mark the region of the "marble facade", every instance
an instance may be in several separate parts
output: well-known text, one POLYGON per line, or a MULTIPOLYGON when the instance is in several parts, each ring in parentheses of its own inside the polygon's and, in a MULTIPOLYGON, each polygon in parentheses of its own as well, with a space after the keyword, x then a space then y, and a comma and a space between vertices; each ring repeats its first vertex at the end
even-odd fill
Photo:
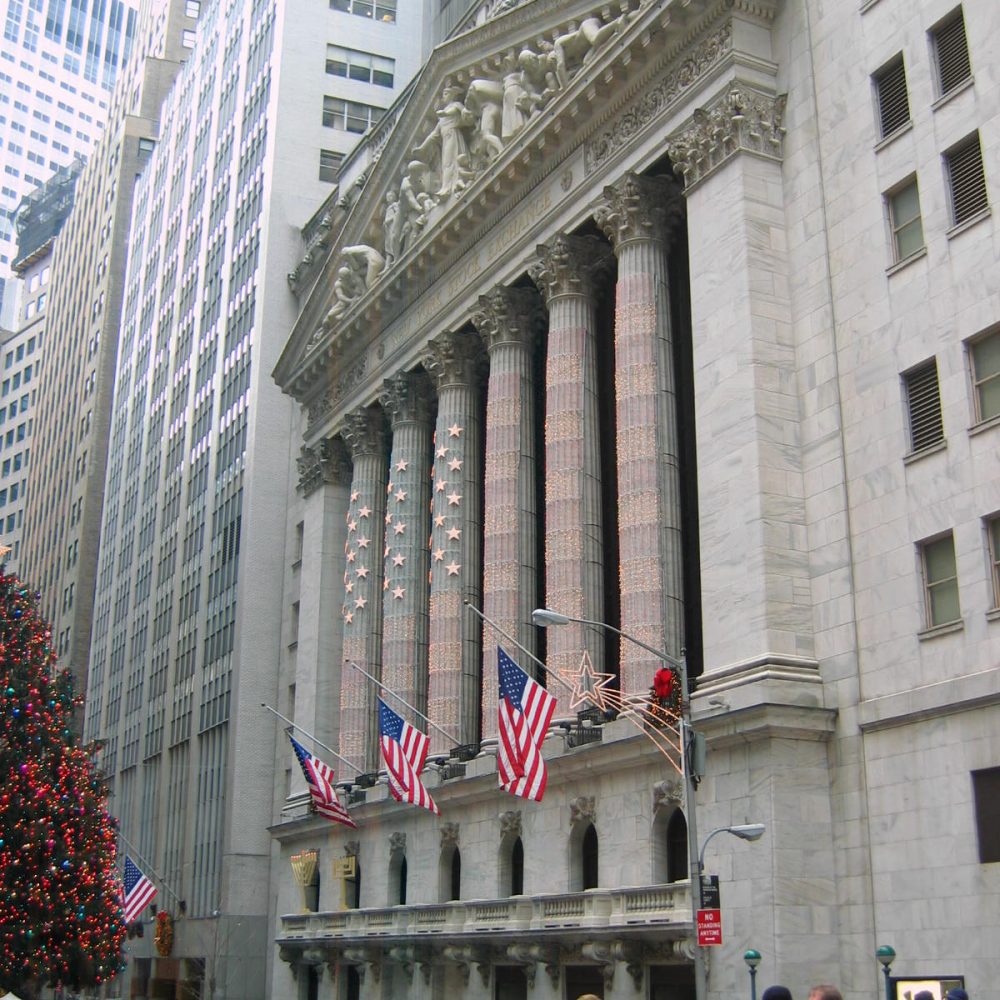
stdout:
POLYGON ((542 804, 515 799, 496 788, 496 643, 529 667, 537 654, 550 672, 575 669, 585 652, 629 694, 647 691, 658 663, 641 648, 584 625, 538 632, 530 618, 537 605, 613 625, 653 647, 688 656, 696 681, 691 714, 707 742, 706 772, 697 792, 699 830, 762 821, 768 832, 757 844, 714 838, 706 866, 721 877, 724 943, 708 960, 711 998, 745 990, 744 949, 762 952, 760 978, 804 995, 812 982, 836 982, 850 1000, 881 990, 876 945, 893 945, 900 975, 964 974, 972 996, 1000 973, 995 947, 1000 871, 979 861, 970 772, 1000 767, 998 619, 982 522, 1000 508, 995 426, 969 426, 964 344, 1000 319, 992 217, 949 230, 937 161, 949 144, 978 128, 989 191, 997 139, 996 13, 986 1, 963 4, 975 80, 947 101, 934 100, 925 34, 953 8, 929 0, 827 5, 814 0, 654 0, 612 8, 537 0, 490 5, 434 54, 367 162, 359 152, 354 196, 326 221, 323 253, 295 271, 301 310, 274 377, 300 405, 300 488, 288 505, 288 537, 317 538, 337 565, 290 561, 282 600, 298 609, 295 650, 280 666, 288 712, 357 767, 335 764, 359 831, 337 828, 310 814, 298 773, 275 792, 272 865, 274 997, 622 998, 692 998, 690 894, 675 858, 682 794, 675 769, 630 720, 576 716, 564 691, 546 742, 550 781, 542 804), (359 664, 431 718, 432 762, 423 775, 442 816, 395 804, 378 775, 373 687, 347 661, 359 664), (917 544, 947 528, 956 531, 963 624, 941 633, 926 630, 917 544), (948 448, 908 457, 900 373, 938 356, 948 448), (870 105, 871 75, 900 49, 906 53, 913 122, 908 135, 880 144, 870 105), (893 260, 882 195, 913 170, 921 180, 927 252, 901 266, 893 260), (287 858, 308 847, 320 853, 319 908, 303 914, 287 858), (362 875, 347 886, 331 877, 331 863, 350 854, 362 875), (585 868, 594 830, 599 848, 595 885, 585 868))

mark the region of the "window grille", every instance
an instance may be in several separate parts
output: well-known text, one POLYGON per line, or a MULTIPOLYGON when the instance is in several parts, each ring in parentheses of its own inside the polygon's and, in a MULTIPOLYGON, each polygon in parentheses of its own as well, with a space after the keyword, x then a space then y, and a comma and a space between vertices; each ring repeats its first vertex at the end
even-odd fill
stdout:
POLYGON ((891 135, 910 121, 910 114, 904 63, 901 56, 875 75, 875 82, 879 115, 880 137, 885 138, 891 135))
POLYGON ((972 77, 971 66, 962 10, 960 7, 955 13, 931 31, 932 40, 937 72, 939 95, 944 96, 972 77))
POLYGON ((988 203, 980 140, 978 132, 945 155, 945 161, 949 186, 953 225, 959 225, 987 207, 988 203))
POLYGON ((944 439, 942 415, 936 361, 932 360, 904 375, 909 426, 911 451, 915 453, 923 450, 939 442, 944 439))

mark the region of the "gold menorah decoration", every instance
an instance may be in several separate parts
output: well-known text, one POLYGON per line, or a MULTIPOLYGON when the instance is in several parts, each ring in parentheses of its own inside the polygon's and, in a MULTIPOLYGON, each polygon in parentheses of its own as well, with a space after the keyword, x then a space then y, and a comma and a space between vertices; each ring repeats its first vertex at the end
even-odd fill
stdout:
POLYGON ((303 905, 302 912, 309 912, 306 893, 308 888, 314 880, 318 866, 318 852, 314 850, 309 850, 291 856, 290 862, 296 881, 302 891, 303 905))

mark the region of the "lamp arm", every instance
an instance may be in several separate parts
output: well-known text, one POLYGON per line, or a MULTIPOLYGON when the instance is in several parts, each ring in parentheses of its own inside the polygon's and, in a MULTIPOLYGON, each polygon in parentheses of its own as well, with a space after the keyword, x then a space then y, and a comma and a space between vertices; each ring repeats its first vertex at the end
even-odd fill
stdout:
POLYGON ((582 624, 606 629, 632 642, 659 658, 664 660, 672 666, 681 671, 686 670, 686 665, 684 661, 656 648, 608 623, 579 618, 573 618, 569 620, 582 624))

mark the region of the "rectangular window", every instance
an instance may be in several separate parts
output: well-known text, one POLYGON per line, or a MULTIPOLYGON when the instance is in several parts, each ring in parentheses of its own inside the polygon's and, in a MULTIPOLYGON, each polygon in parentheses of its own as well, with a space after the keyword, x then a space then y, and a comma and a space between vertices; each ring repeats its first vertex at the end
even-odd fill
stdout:
POLYGON ((339 166, 342 159, 342 155, 333 151, 327 150, 320 150, 319 171, 319 180, 332 183, 337 181, 339 166))
POLYGON ((348 78, 356 81, 388 87, 393 86, 394 76, 394 60, 371 53, 347 48, 335 45, 327 45, 326 72, 332 75, 348 78))
POLYGON ((900 262, 912 256, 924 248, 924 241, 917 183, 914 177, 886 196, 893 241, 895 261, 900 262))
POLYGON ((910 115, 904 62, 901 54, 874 75, 874 79, 878 110, 880 138, 885 139, 910 122, 910 115))
POLYGON ((370 18, 385 23, 392 23, 396 22, 397 0, 330 0, 330 8, 360 16, 370 18))
POLYGON ((938 376, 935 359, 930 360, 903 375, 908 421, 910 452, 917 453, 944 440, 943 425, 938 376))
POLYGON ((198 18, 200 14, 201 3, 200 0, 186 0, 185 5, 185 15, 190 18, 198 18))
POLYGON ((196 34, 194 30, 190 29, 182 29, 182 46, 189 49, 194 47, 196 34))
POLYGON ((934 58, 939 96, 944 96, 971 78, 972 74, 962 8, 960 7, 932 29, 930 33, 934 58))
POLYGON ((359 134, 367 132, 383 113, 384 109, 358 102, 346 101, 339 98, 324 96, 322 122, 324 126, 359 134))
POLYGON ((991 576, 993 592, 993 608, 1000 608, 1000 514, 996 514, 984 520, 987 537, 987 543, 991 569, 991 576))
POLYGON ((972 771, 972 777, 980 864, 1000 862, 1000 767, 972 771))
POLYGON ((923 573, 926 626, 930 628, 959 621, 961 617, 955 553, 953 536, 950 531, 947 535, 919 544, 923 573))
POLYGON ((1000 329, 969 344, 969 355, 974 392, 975 422, 982 422, 1000 415, 1000 329))
POLYGON ((944 154, 951 209, 951 220, 953 225, 958 225, 971 218, 988 207, 986 186, 979 134, 977 132, 944 154))

